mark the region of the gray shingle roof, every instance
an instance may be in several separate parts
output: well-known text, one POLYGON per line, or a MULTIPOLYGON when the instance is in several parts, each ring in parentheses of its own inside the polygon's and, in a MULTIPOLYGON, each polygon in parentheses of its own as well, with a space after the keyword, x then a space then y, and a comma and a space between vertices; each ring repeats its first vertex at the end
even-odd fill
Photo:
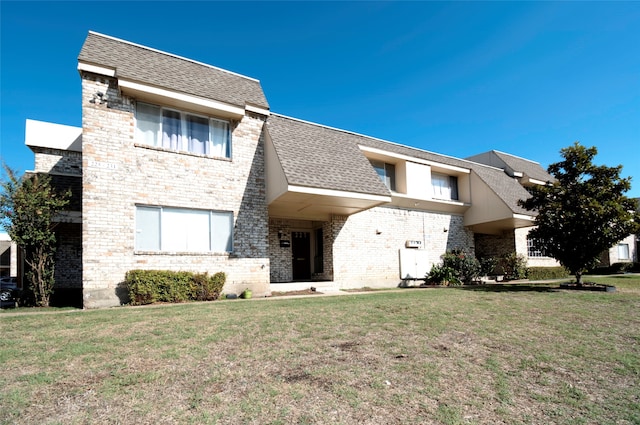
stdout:
POLYGON ((448 165, 474 170, 479 177, 497 194, 514 213, 531 215, 531 213, 518 205, 518 200, 528 198, 529 194, 516 179, 509 177, 503 170, 466 160, 455 158, 341 130, 303 121, 273 113, 267 120, 267 127, 286 177, 289 184, 296 185, 379 195, 390 195, 388 191, 371 166, 368 160, 358 146, 360 145, 448 165))
POLYGON ((369 162, 357 146, 364 137, 279 115, 272 114, 267 121, 267 128, 289 184, 294 185, 377 195, 389 196, 390 192, 379 178, 369 162))
POLYGON ((552 176, 546 172, 539 163, 503 152, 493 150, 488 152, 467 158, 472 161, 476 161, 488 165, 500 168, 508 168, 510 172, 521 172, 531 178, 545 182, 555 180, 552 176))
POLYGON ((495 151, 495 154, 507 164, 511 168, 516 171, 519 171, 532 178, 545 182, 554 180, 554 178, 548 173, 542 167, 539 163, 515 156, 503 152, 495 151))
POLYGON ((100 34, 89 32, 77 59, 91 64, 116 69, 116 76, 188 94, 215 100, 242 107, 248 104, 267 109, 269 106, 259 81, 214 67, 100 34))

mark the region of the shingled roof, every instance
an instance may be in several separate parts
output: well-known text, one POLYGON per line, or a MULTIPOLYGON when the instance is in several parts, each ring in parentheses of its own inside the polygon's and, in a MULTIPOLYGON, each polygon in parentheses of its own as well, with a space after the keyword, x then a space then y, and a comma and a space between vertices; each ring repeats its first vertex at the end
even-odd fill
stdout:
POLYGON ((267 121, 267 127, 287 180, 289 184, 302 186, 389 196, 389 191, 379 178, 359 146, 368 147, 457 167, 473 170, 514 213, 531 215, 531 213, 518 205, 518 200, 530 197, 526 189, 515 179, 509 176, 501 169, 470 161, 451 157, 329 127, 276 114, 272 114, 267 121))
POLYGON ((365 137, 276 114, 272 114, 268 119, 266 124, 288 184, 293 185, 376 195, 389 196, 390 192, 379 178, 369 162, 357 146, 365 137))
POLYGON ((514 172, 518 172, 522 173, 530 178, 545 182, 555 180, 552 176, 544 170, 540 164, 536 162, 499 151, 494 150, 466 158, 469 160, 504 169, 512 176, 514 172))
POLYGON ((142 83, 243 107, 247 104, 268 109, 268 103, 258 80, 247 77, 194 61, 146 47, 93 32, 89 32, 77 59, 92 65, 115 69, 116 76, 142 83))

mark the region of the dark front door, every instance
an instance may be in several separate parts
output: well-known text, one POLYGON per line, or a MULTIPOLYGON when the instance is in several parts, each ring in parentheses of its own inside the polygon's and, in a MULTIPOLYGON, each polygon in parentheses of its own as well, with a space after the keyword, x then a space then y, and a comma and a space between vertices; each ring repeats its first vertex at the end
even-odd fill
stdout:
POLYGON ((306 280, 311 278, 311 260, 310 255, 311 251, 310 236, 310 232, 292 232, 293 277, 293 280, 306 280))

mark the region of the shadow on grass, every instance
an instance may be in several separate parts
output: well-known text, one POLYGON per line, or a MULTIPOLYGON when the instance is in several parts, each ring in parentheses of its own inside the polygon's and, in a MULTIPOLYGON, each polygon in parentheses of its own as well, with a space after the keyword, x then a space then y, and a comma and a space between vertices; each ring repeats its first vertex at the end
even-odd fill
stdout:
POLYGON ((473 285, 453 286, 450 288, 460 290, 484 292, 556 292, 560 289, 555 286, 536 285, 526 284, 487 284, 485 285, 473 285))

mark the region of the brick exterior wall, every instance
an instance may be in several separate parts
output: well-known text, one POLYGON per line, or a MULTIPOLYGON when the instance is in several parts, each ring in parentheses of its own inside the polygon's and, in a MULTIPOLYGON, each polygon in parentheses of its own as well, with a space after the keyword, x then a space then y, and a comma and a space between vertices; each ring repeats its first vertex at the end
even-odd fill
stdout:
POLYGON ((463 217, 459 215, 424 211, 416 211, 390 207, 378 207, 351 216, 344 220, 335 220, 333 252, 333 279, 341 288, 374 287, 396 287, 401 281, 400 276, 399 249, 404 249, 406 240, 419 240, 423 242, 423 247, 428 253, 429 263, 434 264, 440 262, 440 256, 448 250, 460 248, 474 254, 474 234, 463 226, 463 217))
POLYGON ((240 121, 232 122, 232 159, 215 159, 199 155, 165 150, 136 144, 134 118, 135 100, 120 94, 116 80, 87 73, 82 73, 83 145, 82 165, 83 169, 83 289, 84 306, 90 308, 120 304, 119 288, 127 271, 133 269, 164 269, 214 273, 222 270, 228 275, 224 292, 238 292, 250 287, 258 297, 269 294, 268 219, 265 194, 263 126, 265 117, 247 114, 240 121), (143 253, 135 252, 135 208, 137 204, 230 211, 234 214, 234 245, 232 254, 215 254, 143 253), (97 92, 105 93, 102 98, 95 97, 97 92))
POLYGON ((76 176, 81 177, 82 173, 82 153, 80 152, 38 147, 34 148, 35 158, 35 167, 33 171, 45 173, 76 176))
POLYGON ((291 248, 280 247, 278 233, 282 231, 283 239, 290 239, 291 231, 323 228, 323 273, 313 277, 319 280, 333 280, 337 286, 342 288, 379 287, 395 287, 401 282, 400 275, 399 250, 404 249, 406 240, 419 240, 423 242, 431 264, 439 263, 441 254, 455 248, 463 248, 469 252, 474 253, 474 240, 473 233, 464 227, 462 216, 443 213, 413 211, 390 207, 379 207, 350 216, 333 216, 329 221, 321 223, 279 219, 271 219, 269 233, 272 282, 284 282, 291 281, 292 259, 291 248))

